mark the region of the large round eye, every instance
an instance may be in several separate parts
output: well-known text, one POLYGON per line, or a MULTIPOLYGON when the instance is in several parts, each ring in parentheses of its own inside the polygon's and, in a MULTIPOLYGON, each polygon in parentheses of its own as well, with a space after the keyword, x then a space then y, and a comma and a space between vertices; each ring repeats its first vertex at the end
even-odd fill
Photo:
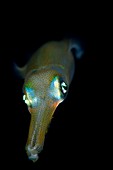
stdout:
POLYGON ((51 96, 58 100, 62 100, 66 97, 68 88, 66 83, 65 83, 61 77, 57 76, 55 77, 54 78, 51 83, 50 88, 50 92, 51 96))
POLYGON ((26 94, 24 96, 23 94, 23 99, 28 106, 29 107, 37 107, 37 97, 36 97, 33 89, 31 88, 25 88, 25 90, 26 94))

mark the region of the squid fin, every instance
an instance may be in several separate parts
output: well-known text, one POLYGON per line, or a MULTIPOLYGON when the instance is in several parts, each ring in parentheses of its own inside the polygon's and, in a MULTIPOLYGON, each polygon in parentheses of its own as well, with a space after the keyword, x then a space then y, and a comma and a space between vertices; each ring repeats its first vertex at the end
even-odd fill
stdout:
POLYGON ((79 59, 81 58, 84 52, 84 51, 81 44, 80 43, 80 42, 73 39, 71 39, 69 45, 69 50, 73 51, 72 50, 74 49, 75 50, 74 53, 76 58, 79 59))
POLYGON ((24 67, 20 67, 15 63, 13 63, 13 64, 15 75, 22 79, 25 78, 26 73, 27 65, 23 66, 24 67))

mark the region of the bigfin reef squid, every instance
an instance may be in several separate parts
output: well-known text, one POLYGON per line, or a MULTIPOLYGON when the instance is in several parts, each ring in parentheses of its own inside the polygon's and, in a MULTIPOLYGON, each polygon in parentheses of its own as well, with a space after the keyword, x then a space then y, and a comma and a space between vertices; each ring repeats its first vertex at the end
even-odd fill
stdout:
POLYGON ((20 68, 17 65, 16 68, 17 70, 24 80, 23 90, 24 96, 23 94, 23 99, 26 104, 31 115, 31 119, 30 124, 28 137, 26 145, 26 152, 28 156, 28 158, 34 162, 38 161, 39 155, 39 154, 42 150, 44 145, 45 135, 47 131, 49 125, 51 121, 53 115, 58 105, 62 102, 63 102, 66 97, 68 93, 69 87, 73 77, 74 76, 75 66, 74 56, 71 49, 75 49, 75 57, 80 59, 81 55, 82 57, 83 51, 79 43, 71 39, 63 39, 65 40, 57 41, 52 41, 48 42, 43 45, 35 52, 27 63, 24 67, 20 68))

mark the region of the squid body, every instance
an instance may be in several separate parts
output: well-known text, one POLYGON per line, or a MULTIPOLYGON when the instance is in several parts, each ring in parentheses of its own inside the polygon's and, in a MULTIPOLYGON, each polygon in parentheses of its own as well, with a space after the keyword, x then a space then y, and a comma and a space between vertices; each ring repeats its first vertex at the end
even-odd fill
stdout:
POLYGON ((55 110, 60 103, 66 98, 69 88, 71 82, 73 77, 75 68, 75 64, 74 57, 71 50, 74 48, 75 50, 75 57, 80 58, 83 52, 78 44, 72 40, 63 40, 59 41, 54 41, 48 42, 39 48, 32 56, 26 65, 22 68, 18 68, 18 70, 23 77, 24 78, 23 93, 24 93, 23 98, 24 102, 28 105, 28 109, 31 115, 31 119, 30 124, 28 137, 26 145, 26 151, 29 159, 35 162, 37 161, 39 156, 38 155, 41 151, 43 148, 45 137, 45 135, 47 131, 48 126, 50 123, 55 110))

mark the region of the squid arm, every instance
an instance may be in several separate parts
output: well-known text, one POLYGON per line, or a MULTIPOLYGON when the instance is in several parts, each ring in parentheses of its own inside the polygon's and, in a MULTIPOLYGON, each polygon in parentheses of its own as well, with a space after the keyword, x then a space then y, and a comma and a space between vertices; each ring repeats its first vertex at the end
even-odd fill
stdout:
POLYGON ((79 44, 72 40, 63 40, 61 41, 54 41, 48 42, 38 49, 33 55, 26 65, 22 68, 17 67, 18 72, 19 72, 24 79, 23 92, 24 93, 23 98, 28 107, 28 109, 31 115, 31 120, 30 124, 28 137, 26 145, 26 151, 29 159, 35 162, 38 160, 38 155, 41 151, 43 148, 45 137, 45 135, 47 131, 48 126, 50 123, 55 110, 60 103, 66 98, 69 88, 71 82, 73 77, 75 68, 75 64, 74 57, 71 51, 74 48, 76 51, 75 57, 79 58, 82 56, 83 52, 79 44))

